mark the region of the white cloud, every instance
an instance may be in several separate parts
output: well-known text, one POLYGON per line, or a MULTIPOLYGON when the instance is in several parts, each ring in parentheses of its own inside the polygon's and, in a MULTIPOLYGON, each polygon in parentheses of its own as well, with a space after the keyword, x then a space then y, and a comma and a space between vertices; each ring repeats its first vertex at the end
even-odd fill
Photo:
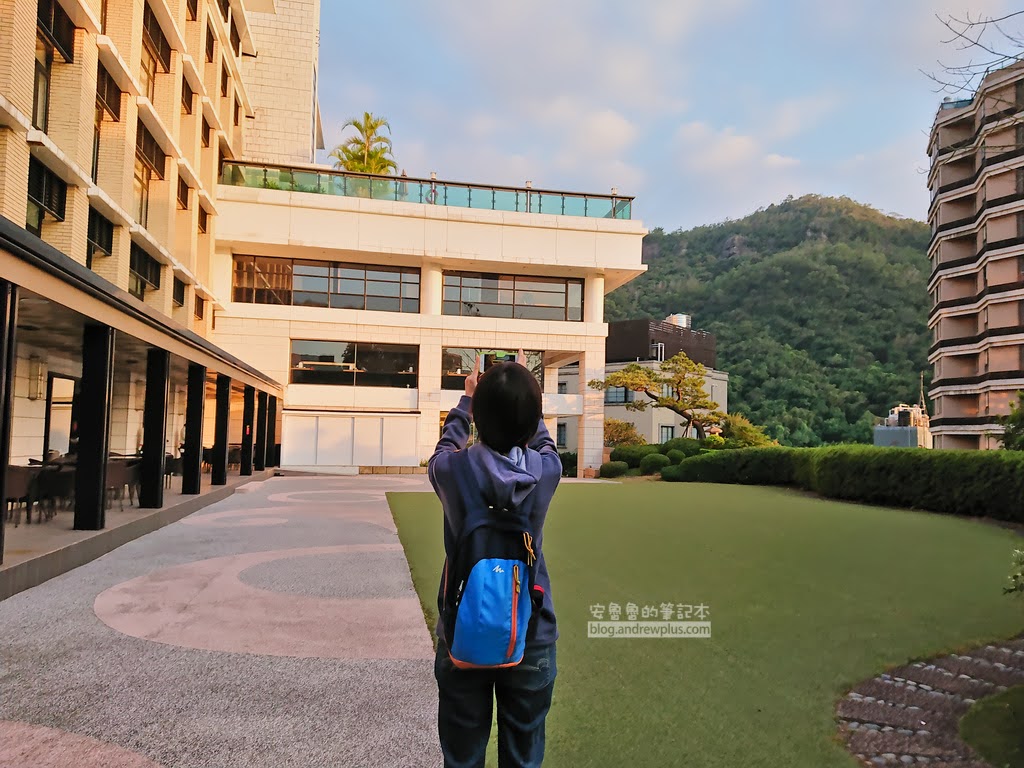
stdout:
POLYGON ((838 95, 834 93, 824 93, 805 97, 792 98, 781 101, 772 108, 764 130, 766 135, 773 139, 788 139, 809 131, 816 127, 820 121, 835 110, 839 105, 838 95))

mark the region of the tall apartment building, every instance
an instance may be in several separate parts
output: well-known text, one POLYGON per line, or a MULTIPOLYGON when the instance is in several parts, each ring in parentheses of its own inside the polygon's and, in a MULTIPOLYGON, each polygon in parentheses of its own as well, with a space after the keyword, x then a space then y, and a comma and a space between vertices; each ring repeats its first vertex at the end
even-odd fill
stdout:
MULTIPOLYGON (((245 475, 276 461, 281 386, 269 376, 209 341, 221 298, 212 291, 220 164, 245 155, 248 127, 261 100, 275 97, 268 85, 249 90, 242 70, 258 57, 255 16, 266 28, 278 5, 291 8, 297 4, 272 0, 0 0, 0 435, 0 467, 17 468, 0 474, 0 484, 20 498, 29 477, 33 488, 72 501, 75 528, 103 529, 110 493, 130 483, 117 456, 142 456, 131 472, 139 474, 141 507, 162 507, 165 472, 173 469, 185 494, 199 493, 207 465, 213 485, 226 484, 229 462, 245 475), (66 453, 59 471, 39 471, 39 463, 66 453)), ((307 26, 297 54, 307 63, 316 57, 317 29, 307 26)), ((279 135, 273 145, 257 144, 265 154, 287 144, 279 135)), ((305 86, 296 69, 291 78, 298 90, 305 86)), ((309 94, 315 93, 313 69, 309 69, 309 94)))
POLYGON ((0 0, 0 463, 24 470, 54 454, 69 454, 76 528, 104 528, 108 491, 125 485, 112 456, 141 454, 142 507, 160 507, 167 467, 180 476, 182 493, 199 493, 205 465, 215 486, 225 484, 230 466, 245 474, 277 462, 322 468, 414 467, 428 457, 477 353, 490 362, 524 348, 540 381, 552 432, 559 416, 578 416, 581 470, 601 463, 602 409, 601 393, 558 394, 558 367, 576 362, 588 377, 604 372, 604 294, 641 273, 642 223, 632 219, 632 198, 616 194, 588 194, 344 173, 310 164, 323 141, 318 102, 319 0, 0 0))
POLYGON ((1008 414, 1019 390, 1024 389, 1024 119, 1024 65, 1018 64, 986 75, 972 99, 944 102, 936 115, 929 139, 931 166, 928 181, 932 196, 929 218, 933 234, 929 249, 932 270, 929 288, 933 305, 929 320, 933 341, 929 355, 935 371, 930 394, 935 404, 931 427, 936 448, 993 448, 998 446, 998 416, 1008 414))

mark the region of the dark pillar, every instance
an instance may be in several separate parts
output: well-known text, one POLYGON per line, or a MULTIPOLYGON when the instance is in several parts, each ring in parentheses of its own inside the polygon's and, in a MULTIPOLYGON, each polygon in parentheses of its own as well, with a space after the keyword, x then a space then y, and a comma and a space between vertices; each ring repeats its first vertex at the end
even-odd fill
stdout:
POLYGON ((257 396, 256 423, 255 433, 256 437, 255 442, 254 469, 257 471, 263 471, 266 467, 267 425, 267 406, 268 396, 266 392, 260 391, 257 396))
POLYGON ((150 348, 147 355, 146 384, 143 423, 143 445, 139 502, 140 508, 156 509, 163 506, 163 497, 166 450, 166 417, 168 397, 170 358, 169 351, 157 348, 150 348))
POLYGON ((268 398, 266 456, 265 465, 268 467, 274 467, 278 466, 276 447, 277 405, 277 396, 271 396, 268 398))
POLYGON ((253 449, 254 437, 253 433, 255 402, 255 389, 247 385, 244 389, 243 412, 243 426, 240 471, 240 476, 251 476, 253 472, 253 449))
POLYGON ((188 372, 184 451, 182 455, 182 494, 197 494, 201 491, 203 435, 207 368, 190 362, 188 372))
POLYGON ((231 377, 219 373, 217 378, 216 391, 216 409, 214 447, 212 451, 211 472, 211 485, 226 485, 227 479, 228 437, 230 417, 231 377))
POLYGON ((18 287, 6 281, 0 281, 0 418, 2 422, 0 426, 0 502, 4 502, 0 509, 0 563, 3 563, 4 539, 4 520, 6 516, 6 470, 10 460, 11 424, 12 420, 16 358, 16 336, 18 301, 18 287))
POLYGON ((79 424, 79 441, 77 453, 74 526, 75 530, 102 530, 105 525, 106 495, 106 468, 108 456, 110 414, 112 399, 115 331, 108 326, 88 324, 84 328, 82 350, 81 406, 79 424))

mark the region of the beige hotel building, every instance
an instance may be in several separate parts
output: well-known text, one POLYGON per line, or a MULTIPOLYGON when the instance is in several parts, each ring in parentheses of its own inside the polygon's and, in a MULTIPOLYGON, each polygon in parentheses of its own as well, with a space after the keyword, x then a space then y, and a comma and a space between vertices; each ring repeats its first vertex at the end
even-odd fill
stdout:
POLYGON ((931 359, 935 371, 930 394, 935 404, 931 426, 936 448, 971 449, 998 447, 998 417, 1008 414, 1019 390, 1024 389, 1024 120, 1024 65, 1018 64, 986 75, 973 98, 942 103, 929 137, 931 165, 928 181, 932 196, 929 218, 933 234, 929 250, 932 269, 929 287, 933 304, 929 322, 932 334, 931 359))
POLYGON ((600 392, 558 394, 558 368, 575 363, 587 379, 604 375, 604 295, 641 273, 642 228, 626 195, 571 193, 420 178, 386 178, 339 172, 313 163, 324 141, 317 94, 320 0, 0 0, 0 446, 6 499, 16 506, 28 489, 58 500, 78 529, 103 529, 112 493, 137 484, 141 508, 160 508, 167 478, 186 495, 274 465, 330 471, 411 471, 428 457, 477 353, 492 363, 522 347, 543 387, 545 418, 574 417, 582 471, 600 465, 604 403, 600 392))

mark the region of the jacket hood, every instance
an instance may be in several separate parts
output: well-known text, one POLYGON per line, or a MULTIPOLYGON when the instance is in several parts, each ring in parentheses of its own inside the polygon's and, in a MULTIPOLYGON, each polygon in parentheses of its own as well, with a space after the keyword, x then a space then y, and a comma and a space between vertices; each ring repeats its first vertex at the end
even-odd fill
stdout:
POLYGON ((471 467, 485 497, 492 504, 504 507, 520 505, 534 489, 542 476, 542 457, 535 451, 526 448, 519 462, 508 456, 498 453, 479 441, 468 449, 471 467))

